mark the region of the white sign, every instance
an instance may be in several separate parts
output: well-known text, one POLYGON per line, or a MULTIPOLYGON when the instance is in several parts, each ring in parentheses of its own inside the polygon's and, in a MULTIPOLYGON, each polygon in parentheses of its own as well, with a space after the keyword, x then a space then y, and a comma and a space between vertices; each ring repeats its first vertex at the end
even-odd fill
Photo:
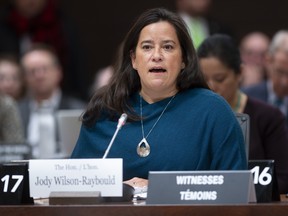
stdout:
POLYGON ((216 170, 211 170, 209 171, 150 171, 146 204, 236 204, 252 202, 256 202, 255 188, 253 182, 253 177, 250 170, 222 170, 224 171, 216 170))
POLYGON ((115 197, 122 196, 123 188, 123 159, 60 159, 62 160, 54 159, 50 159, 48 160, 29 160, 29 176, 30 196, 42 198, 49 197, 50 192, 84 192, 99 191, 102 197, 115 197))

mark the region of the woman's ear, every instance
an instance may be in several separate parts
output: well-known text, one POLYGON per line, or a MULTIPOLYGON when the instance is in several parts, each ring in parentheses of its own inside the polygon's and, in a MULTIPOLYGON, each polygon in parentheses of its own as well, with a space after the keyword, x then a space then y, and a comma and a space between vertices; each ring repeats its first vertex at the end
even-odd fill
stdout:
POLYGON ((185 64, 186 63, 182 62, 181 67, 181 69, 184 69, 185 68, 185 64))
POLYGON ((136 70, 137 70, 135 58, 136 58, 135 55, 135 54, 131 49, 130 53, 130 57, 132 65, 132 67, 136 70))

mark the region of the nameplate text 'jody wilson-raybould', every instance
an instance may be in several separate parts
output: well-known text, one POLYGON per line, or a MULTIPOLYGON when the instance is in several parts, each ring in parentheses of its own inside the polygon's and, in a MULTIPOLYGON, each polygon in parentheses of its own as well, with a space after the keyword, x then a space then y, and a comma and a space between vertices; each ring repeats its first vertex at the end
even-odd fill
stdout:
POLYGON ((49 197, 50 192, 87 192, 96 191, 100 192, 102 197, 115 197, 122 196, 123 159, 60 159, 62 160, 54 159, 49 159, 47 160, 29 160, 29 174, 30 196, 35 197, 49 197))

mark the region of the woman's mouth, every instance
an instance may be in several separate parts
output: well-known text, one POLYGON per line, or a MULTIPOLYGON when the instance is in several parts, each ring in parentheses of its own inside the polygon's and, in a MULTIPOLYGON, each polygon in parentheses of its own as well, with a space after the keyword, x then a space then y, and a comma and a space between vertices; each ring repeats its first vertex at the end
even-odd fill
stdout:
POLYGON ((153 68, 149 69, 149 72, 156 73, 162 73, 166 72, 166 69, 162 68, 153 68))

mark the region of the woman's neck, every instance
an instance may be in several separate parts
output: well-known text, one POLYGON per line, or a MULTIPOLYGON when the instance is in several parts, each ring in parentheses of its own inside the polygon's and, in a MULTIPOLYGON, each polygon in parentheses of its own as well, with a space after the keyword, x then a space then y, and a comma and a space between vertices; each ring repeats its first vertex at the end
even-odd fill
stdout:
POLYGON ((174 91, 163 93, 164 92, 159 93, 161 92, 148 92, 142 89, 141 88, 140 94, 146 102, 151 104, 173 96, 179 91, 176 90, 172 90, 174 91))

